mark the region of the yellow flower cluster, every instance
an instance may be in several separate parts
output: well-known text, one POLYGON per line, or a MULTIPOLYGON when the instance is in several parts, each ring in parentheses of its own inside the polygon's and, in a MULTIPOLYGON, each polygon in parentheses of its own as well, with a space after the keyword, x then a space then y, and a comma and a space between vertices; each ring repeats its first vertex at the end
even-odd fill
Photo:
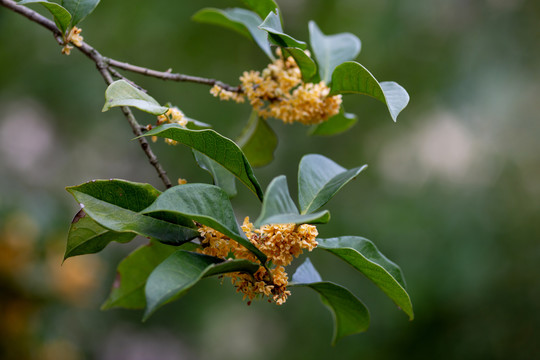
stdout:
MULTIPOLYGON (((304 249, 311 250, 317 246, 316 237, 318 233, 315 226, 305 224, 298 226, 294 224, 266 225, 256 230, 247 216, 243 222, 242 229, 250 241, 262 251, 275 266, 273 269, 261 265, 255 275, 237 272, 226 274, 238 291, 243 294, 244 298, 249 300, 248 304, 255 298, 259 296, 265 296, 278 305, 282 305, 290 294, 286 287, 288 283, 288 277, 284 267, 290 264, 294 257, 298 257, 304 249)), ((202 247, 199 252, 208 255, 226 259, 232 258, 243 259, 258 263, 257 258, 248 250, 237 242, 211 228, 201 225, 199 229, 202 247)))
POLYGON ((229 91, 224 89, 218 85, 216 84, 211 88, 210 93, 215 97, 219 97, 221 101, 222 100, 232 100, 238 103, 244 103, 245 99, 243 95, 237 92, 229 91))
MULTIPOLYGON (((167 110, 167 113, 157 116, 157 125, 161 125, 167 123, 175 123, 185 127, 188 122, 184 115, 182 111, 175 107, 172 107, 167 110)), ((165 142, 170 145, 176 145, 179 143, 174 140, 166 138, 165 142)), ((157 139, 157 137, 152 137, 152 141, 155 142, 157 139)))
POLYGON ((62 54, 69 55, 70 55, 70 52, 73 47, 69 45, 70 43, 78 47, 82 46, 83 38, 80 34, 82 30, 82 29, 78 28, 74 26, 70 31, 66 37, 64 42, 65 44, 63 48, 62 49, 62 54))
MULTIPOLYGON (((272 117, 280 119, 286 123, 300 122, 307 125, 320 123, 339 113, 340 106, 342 101, 341 95, 329 96, 330 89, 324 82, 314 83, 303 83, 302 74, 293 57, 284 58, 280 57, 261 72, 255 71, 244 72, 240 79, 242 83, 243 95, 247 97, 250 103, 257 113, 264 118, 272 117)), ((212 88, 211 92, 214 96, 218 96, 223 100, 233 99, 238 102, 239 94, 228 92, 216 85, 212 88)), ((278 55, 282 55, 278 48, 278 55)))

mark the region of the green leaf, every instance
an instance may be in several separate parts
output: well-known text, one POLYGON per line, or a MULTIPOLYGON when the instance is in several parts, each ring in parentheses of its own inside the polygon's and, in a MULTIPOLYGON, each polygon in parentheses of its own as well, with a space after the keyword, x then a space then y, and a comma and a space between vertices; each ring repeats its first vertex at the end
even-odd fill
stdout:
POLYGON ((319 209, 324 205, 343 187, 350 181, 356 177, 367 165, 347 170, 333 161, 321 155, 315 154, 308 154, 302 158, 299 165, 298 178, 299 202, 303 214, 311 213, 319 209))
POLYGON ((336 135, 344 132, 351 128, 358 120, 357 116, 354 114, 345 112, 342 105, 338 114, 319 124, 312 126, 309 132, 309 135, 327 136, 336 135))
POLYGON ((117 80, 109 85, 105 93, 106 102, 102 110, 104 112, 113 107, 126 106, 130 106, 154 115, 160 115, 166 112, 168 108, 160 105, 156 100, 147 94, 133 86, 124 80, 117 80))
POLYGON ((405 89, 395 82, 383 82, 379 83, 371 73, 367 69, 357 62, 346 62, 336 67, 332 75, 331 95, 353 93, 371 96, 387 105, 392 118, 395 122, 399 113, 406 107, 409 101, 409 96, 405 89))
POLYGON ((117 274, 110 293, 100 309, 104 310, 119 307, 130 309, 143 309, 146 305, 146 301, 144 291, 144 287, 149 276, 153 270, 169 256, 179 248, 161 244, 157 242, 151 242, 150 244, 139 247, 124 259, 122 260, 117 269, 117 274))
POLYGON ((187 129, 177 124, 166 124, 155 128, 145 133, 144 136, 157 136, 172 139, 190 147, 204 154, 221 165, 233 174, 262 200, 263 196, 262 190, 257 180, 254 175, 248 160, 236 143, 229 139, 212 130, 193 130, 187 129))
POLYGON ((73 18, 72 22, 72 26, 76 26, 79 23, 91 13, 92 13, 97 6, 101 0, 62 0, 62 5, 72 14, 73 18))
POLYGON ((235 31, 246 37, 253 39, 262 50, 268 55, 270 59, 274 60, 275 58, 268 42, 268 33, 258 28, 262 21, 262 18, 255 12, 240 8, 225 9, 225 10, 213 8, 205 8, 196 13, 193 17, 193 20, 203 23, 207 23, 224 27, 235 31))
POLYGON ((319 212, 319 213, 303 215, 299 214, 298 210, 290 195, 285 175, 281 175, 273 179, 267 189, 263 203, 261 213, 255 223, 256 228, 266 224, 286 224, 290 223, 299 224, 328 223, 330 216, 328 211, 319 212))
POLYGON ((218 163, 211 159, 207 156, 193 149, 193 153, 198 164, 201 168, 209 172, 214 180, 214 184, 222 189, 227 193, 229 197, 234 197, 237 193, 235 179, 234 175, 218 163))
POLYGON ((284 57, 292 56, 300 69, 302 76, 303 81, 307 83, 309 82, 313 82, 317 72, 317 67, 315 63, 311 57, 307 55, 305 51, 299 48, 290 47, 286 47, 282 49, 284 57))
POLYGON ((68 29, 71 21, 72 17, 68 10, 60 5, 56 3, 50 1, 44 0, 24 0, 17 3, 19 5, 25 5, 35 3, 39 3, 45 7, 53 16, 56 24, 62 33, 65 34, 67 29, 68 29))
POLYGON ((274 0, 242 0, 243 3, 250 8, 256 12, 261 18, 265 18, 269 13, 278 9, 278 5, 276 4, 274 0))
POLYGON ((355 59, 358 55, 361 49, 361 43, 357 36, 350 33, 341 33, 333 35, 327 35, 323 34, 314 21, 309 21, 310 43, 315 57, 319 66, 319 71, 320 77, 325 83, 329 84, 332 78, 332 74, 335 68, 343 62, 355 59))
POLYGON ((103 227, 85 214, 84 210, 80 210, 74 218, 70 227, 64 259, 65 260, 70 257, 80 255, 96 253, 104 249, 110 242, 115 241, 121 243, 126 243, 131 241, 137 234, 130 233, 115 232, 103 227))
POLYGON ((174 213, 194 220, 218 231, 241 244, 256 255, 264 265, 267 257, 255 247, 245 236, 238 226, 232 207, 227 194, 219 187, 207 184, 186 184, 173 187, 167 190, 160 195, 153 204, 142 212, 148 214, 161 211, 174 213))
POLYGON ((233 272, 244 272, 253 274, 258 270, 259 265, 246 260, 230 260, 224 261, 218 258, 196 253, 180 250, 171 255, 152 272, 147 281, 145 289, 146 299, 147 304, 143 320, 148 319, 150 315, 163 305, 182 296, 192 287, 203 278, 233 272))
POLYGON ((277 146, 278 140, 276 134, 263 118, 259 117, 257 113, 253 111, 244 130, 237 141, 237 143, 241 148, 251 165, 255 167, 260 167, 269 164, 274 158, 274 152, 277 146))
POLYGON ((303 50, 307 48, 307 44, 305 42, 297 40, 283 32, 281 21, 278 10, 276 8, 275 12, 270 12, 265 19, 259 26, 260 29, 267 31, 269 35, 269 39, 276 45, 283 47, 288 47, 299 48, 303 50))
POLYGON ((197 130, 208 129, 212 128, 212 125, 184 116, 184 120, 185 118, 187 121, 186 128, 193 130, 197 130))
POLYGON ((332 341, 332 346, 340 339, 346 336, 366 331, 369 326, 370 318, 369 313, 365 305, 348 290, 342 286, 329 282, 323 282, 308 257, 305 262, 299 267, 293 276, 289 287, 302 286, 309 287, 319 293, 321 300, 328 308, 333 316, 334 324, 334 331, 332 341))
POLYGON ((344 237, 325 239, 317 239, 319 248, 329 251, 351 265, 357 270, 361 272, 372 281, 404 311, 409 317, 411 321, 414 317, 411 300, 406 290, 406 285, 400 268, 381 253, 372 242, 361 237, 351 236, 344 236, 344 237))
POLYGON ((178 245, 197 237, 199 234, 191 220, 163 214, 156 214, 152 217, 141 214, 140 211, 150 205, 160 193, 149 185, 119 180, 95 180, 84 184, 66 188, 81 205, 87 215, 103 227, 118 232, 128 232, 148 237, 153 237, 165 243, 178 245))

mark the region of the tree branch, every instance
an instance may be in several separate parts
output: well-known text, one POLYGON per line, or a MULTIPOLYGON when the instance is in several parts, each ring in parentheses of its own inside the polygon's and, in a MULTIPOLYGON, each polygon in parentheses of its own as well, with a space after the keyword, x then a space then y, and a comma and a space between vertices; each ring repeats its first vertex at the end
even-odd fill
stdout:
MULTIPOLYGON (((141 125, 137 121, 129 107, 120 107, 123 113, 131 127, 133 132, 138 138, 139 143, 150 163, 155 169, 166 188, 173 187, 165 171, 152 151, 146 138, 142 137, 141 125)), ((46 28, 52 32, 57 42, 61 45, 65 45, 61 33, 54 23, 54 22, 46 18, 26 7, 19 5, 11 0, 0 0, 0 5, 12 10, 26 17, 30 20, 46 28)), ((113 78, 104 57, 94 48, 87 43, 83 42, 81 46, 77 48, 94 62, 98 70, 108 86, 113 82, 113 78)))

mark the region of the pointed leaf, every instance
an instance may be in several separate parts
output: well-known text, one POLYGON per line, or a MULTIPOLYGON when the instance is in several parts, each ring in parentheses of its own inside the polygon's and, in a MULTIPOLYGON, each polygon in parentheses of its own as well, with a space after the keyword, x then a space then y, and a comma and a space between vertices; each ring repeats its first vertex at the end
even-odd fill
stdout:
POLYGON ((307 83, 308 82, 315 82, 314 79, 317 73, 317 67, 315 63, 311 57, 303 50, 299 48, 291 47, 286 47, 282 49, 285 57, 292 56, 300 69, 302 76, 302 80, 307 83))
POLYGON ((55 22, 62 33, 64 34, 69 27, 72 17, 68 10, 57 3, 45 0, 24 0, 17 3, 19 5, 25 5, 33 3, 39 3, 42 5, 53 15, 55 22))
POLYGON ((404 311, 409 317, 411 321, 414 317, 414 315, 411 301, 406 289, 405 281, 400 268, 381 253, 371 241, 360 237, 352 236, 344 236, 344 237, 325 239, 318 239, 318 248, 324 249, 336 255, 362 273, 372 281, 404 311))
POLYGON ((165 113, 169 108, 162 106, 153 98, 147 94, 133 86, 124 80, 117 80, 109 85, 105 93, 106 102, 102 110, 104 112, 113 107, 126 106, 130 106, 154 115, 159 115, 165 113))
POLYGON ((149 185, 118 180, 97 180, 68 188, 67 189, 81 205, 87 215, 103 227, 118 232, 128 232, 148 237, 153 237, 165 243, 178 245, 197 237, 199 234, 191 220, 183 218, 167 216, 163 214, 156 214, 152 217, 138 213, 155 200, 159 192, 149 185))
POLYGON ((299 224, 328 223, 330 217, 329 211, 325 211, 313 214, 303 215, 299 214, 298 210, 290 195, 285 175, 281 175, 273 179, 267 189, 263 203, 261 213, 255 224, 256 228, 266 224, 286 224, 290 223, 299 224))
POLYGON ((341 33, 333 35, 327 35, 323 34, 314 21, 309 21, 310 43, 315 57, 319 66, 319 73, 321 80, 328 84, 332 79, 332 74, 335 68, 343 62, 355 59, 358 55, 361 49, 361 43, 357 36, 350 33, 341 33))
POLYGON ((234 197, 237 193, 235 180, 235 176, 218 163, 211 159, 207 156, 193 149, 192 151, 199 166, 210 173, 214 181, 214 184, 222 189, 227 193, 229 197, 234 197))
POLYGON ((262 21, 262 18, 255 12, 240 8, 235 8, 222 10, 214 8, 207 8, 199 11, 193 16, 193 20, 203 23, 207 23, 225 27, 233 30, 249 38, 252 38, 257 44, 267 55, 270 59, 274 60, 275 58, 268 42, 268 33, 258 28, 262 21))
POLYGON ((383 82, 379 83, 371 73, 359 63, 355 62, 346 62, 337 66, 332 75, 331 95, 353 93, 367 95, 372 97, 386 104, 392 118, 395 122, 399 113, 406 107, 409 101, 409 96, 405 89, 395 82, 383 82))
POLYGON ((88 216, 86 216, 85 210, 80 210, 74 218, 70 227, 64 259, 65 260, 70 257, 80 255, 96 253, 104 249, 110 242, 115 241, 121 243, 126 243, 131 241, 137 235, 133 233, 125 233, 112 231, 100 225, 88 216))
POLYGON ((200 280, 206 277, 223 274, 230 272, 244 272, 253 274, 258 270, 259 265, 246 260, 230 260, 224 261, 218 258, 196 253, 180 250, 171 255, 154 270, 149 277, 145 288, 146 300, 147 304, 144 316, 145 321, 151 314, 166 303, 175 300, 183 295, 200 280))
POLYGON ((255 167, 260 167, 268 164, 274 159, 274 152, 277 146, 278 140, 276 134, 263 118, 259 117, 257 113, 253 111, 246 126, 237 142, 246 156, 250 164, 255 167))
POLYGON ((324 205, 343 187, 350 181, 356 177, 367 165, 348 170, 342 167, 333 161, 321 155, 315 154, 308 154, 303 157, 299 165, 298 178, 299 202, 303 214, 311 213, 319 209, 324 205))
POLYGON ((242 0, 243 3, 257 13, 261 18, 265 18, 269 13, 278 9, 278 5, 276 4, 274 0, 242 0))
POLYGON ((326 136, 336 135, 344 132, 351 128, 356 123, 358 119, 355 114, 345 112, 343 106, 342 106, 338 114, 319 124, 312 126, 309 131, 309 135, 326 136))
POLYGON ((101 308, 103 310, 119 307, 130 309, 143 309, 146 305, 146 301, 144 291, 144 287, 149 276, 153 270, 169 256, 179 248, 161 244, 157 242, 151 242, 150 244, 139 247, 118 264, 116 279, 112 287, 111 292, 101 308))
POLYGON ((72 26, 76 26, 79 23, 91 13, 92 13, 97 6, 101 0, 62 0, 62 5, 72 14, 73 18, 72 22, 72 26))
POLYGON ((233 174, 262 200, 263 196, 262 190, 257 180, 254 175, 248 160, 236 143, 212 130, 193 130, 187 129, 177 124, 166 124, 155 128, 145 133, 144 136, 157 136, 172 139, 190 147, 204 154, 221 165, 233 174))
POLYGON ((260 259, 264 265, 266 259, 265 255, 256 248, 245 236, 238 226, 231 204, 226 193, 217 186, 205 184, 184 184, 186 185, 176 186, 171 188, 162 193, 153 204, 142 212, 148 214, 156 212, 168 212, 187 217, 216 230, 238 242, 251 251, 260 259))
POLYGON ((365 305, 348 290, 342 286, 329 282, 320 281, 320 277, 308 258, 297 270, 292 279, 293 282, 289 284, 289 287, 302 286, 309 287, 318 292, 324 305, 326 305, 332 314, 334 322, 334 331, 332 341, 333 346, 340 338, 350 335, 366 331, 369 326, 370 318, 369 313, 365 305))
POLYGON ((276 45, 283 47, 288 47, 299 48, 303 50, 307 48, 307 44, 305 42, 297 40, 283 32, 279 11, 276 8, 275 12, 269 13, 262 24, 259 25, 259 28, 268 32, 269 36, 269 40, 276 45))

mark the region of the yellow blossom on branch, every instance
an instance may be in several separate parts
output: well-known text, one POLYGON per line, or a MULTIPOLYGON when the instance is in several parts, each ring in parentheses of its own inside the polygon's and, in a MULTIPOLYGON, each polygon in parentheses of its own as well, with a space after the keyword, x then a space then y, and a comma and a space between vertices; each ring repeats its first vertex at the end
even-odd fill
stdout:
POLYGON ((82 32, 82 29, 78 28, 75 26, 71 28, 71 29, 67 36, 66 36, 64 41, 65 45, 62 49, 62 54, 69 55, 72 48, 74 47, 69 44, 72 44, 78 47, 82 46, 83 41, 83 37, 79 34, 82 32))
MULTIPOLYGON (((265 296, 278 305, 282 305, 291 293, 287 290, 288 280, 288 275, 285 271, 285 267, 291 263, 294 257, 298 257, 305 249, 311 251, 317 246, 316 237, 318 233, 315 226, 306 224, 299 225, 291 224, 281 224, 265 225, 258 229, 254 227, 247 216, 243 222, 242 229, 249 240, 263 252, 275 267, 271 268, 261 265, 255 275, 237 272, 226 274, 239 293, 243 293, 243 298, 250 301, 258 297, 265 296)), ((244 259, 258 263, 257 258, 248 250, 237 242, 209 227, 201 225, 199 229, 202 249, 197 250, 201 253, 225 259, 233 258, 238 259, 244 259)))

